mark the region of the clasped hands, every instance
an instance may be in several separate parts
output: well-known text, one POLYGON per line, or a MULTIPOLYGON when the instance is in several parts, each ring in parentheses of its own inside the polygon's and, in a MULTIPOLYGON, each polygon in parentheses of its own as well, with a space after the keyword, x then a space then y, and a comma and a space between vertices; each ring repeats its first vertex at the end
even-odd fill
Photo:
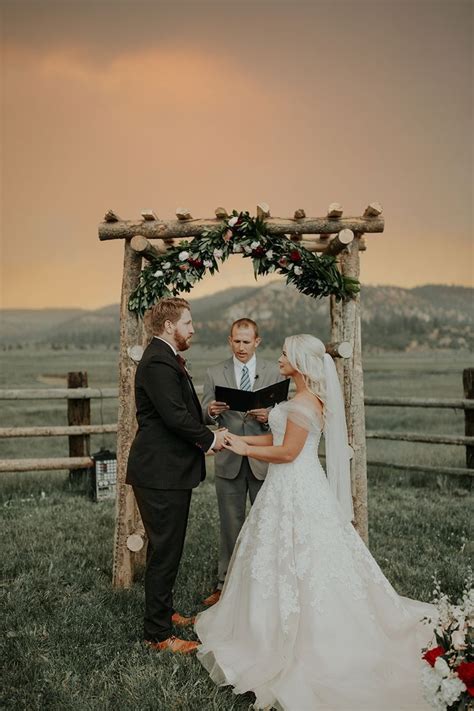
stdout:
MULTIPOLYGON (((229 406, 224 402, 214 401, 209 404, 208 409, 208 413, 212 418, 216 418, 224 412, 229 410, 229 406)), ((265 408, 258 408, 247 411, 245 414, 246 418, 248 416, 252 417, 256 420, 262 424, 266 424, 268 421, 268 410, 265 408)))
POLYGON ((216 440, 213 449, 214 453, 223 449, 228 449, 242 456, 247 456, 249 447, 242 438, 229 432, 227 428, 221 428, 216 431, 216 440))

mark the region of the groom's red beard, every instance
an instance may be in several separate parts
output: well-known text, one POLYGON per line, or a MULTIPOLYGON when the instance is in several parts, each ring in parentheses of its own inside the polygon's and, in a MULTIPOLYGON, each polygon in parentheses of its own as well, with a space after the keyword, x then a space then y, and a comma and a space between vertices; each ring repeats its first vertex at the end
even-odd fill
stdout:
POLYGON ((188 349, 189 349, 190 345, 189 341, 191 337, 189 337, 187 341, 184 337, 177 333, 175 335, 175 341, 177 348, 178 351, 184 351, 188 349))

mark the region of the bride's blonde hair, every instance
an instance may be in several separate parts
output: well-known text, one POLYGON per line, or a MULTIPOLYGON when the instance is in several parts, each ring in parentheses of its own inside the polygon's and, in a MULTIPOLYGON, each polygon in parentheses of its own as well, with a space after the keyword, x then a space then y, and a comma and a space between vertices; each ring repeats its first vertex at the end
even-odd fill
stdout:
POLYGON ((321 401, 325 408, 326 402, 326 384, 323 358, 326 351, 325 345, 317 338, 309 334, 297 334, 286 338, 284 344, 284 349, 287 357, 290 363, 296 370, 302 374, 307 388, 312 393, 321 401))

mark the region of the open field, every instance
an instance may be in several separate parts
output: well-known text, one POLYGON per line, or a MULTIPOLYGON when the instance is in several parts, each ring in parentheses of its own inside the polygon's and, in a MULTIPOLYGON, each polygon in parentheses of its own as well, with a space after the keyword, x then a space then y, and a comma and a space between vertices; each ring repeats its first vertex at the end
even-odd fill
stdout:
MULTIPOLYGON (((462 397, 462 369, 472 364, 472 356, 466 352, 434 352, 415 354, 387 354, 369 355, 364 358, 366 396, 462 397)), ((66 372, 76 370, 86 370, 89 375, 89 385, 96 387, 113 387, 117 381, 117 351, 103 349, 89 350, 44 350, 22 349, 24 350, 0 352, 1 387, 51 387, 64 385, 66 372)), ((435 409, 370 407, 366 412, 367 429, 391 429, 395 431, 416 431, 445 434, 464 434, 464 414, 460 411, 435 409)), ((456 446, 369 440, 368 445, 369 459, 408 463, 463 467, 465 462, 464 448, 456 446)), ((3 401, 0 419, 0 426, 29 425, 66 425, 66 401, 3 401)), ((66 438, 24 438, 0 441, 0 457, 40 457, 66 455, 67 450, 66 438)), ((207 366, 229 356, 225 347, 210 351, 194 345, 189 352, 189 361, 195 383, 202 383, 207 366)), ((101 403, 96 400, 92 402, 92 422, 117 422, 117 400, 105 400, 101 403)), ((93 436, 92 451, 96 451, 102 444, 113 447, 114 436, 93 436)), ((275 361, 279 355, 277 351, 261 351, 264 357, 275 361)))
MULTIPOLYGON (((149 652, 140 645, 143 587, 139 579, 130 591, 115 592, 110 588, 114 510, 112 502, 91 503, 84 495, 70 490, 65 472, 4 474, 0 484, 2 538, 5 562, 1 586, 5 614, 4 657, 9 660, 3 679, 3 708, 63 711, 101 711, 106 708, 139 711, 248 711, 253 696, 235 697, 230 690, 214 687, 196 660, 149 652)), ((432 575, 437 571, 444 589, 456 597, 460 593, 473 551, 469 514, 473 499, 464 482, 450 482, 448 486, 429 475, 406 476, 402 473, 370 470, 369 480, 370 549, 399 593, 425 600, 431 599, 432 575)), ((451 355, 407 356, 383 355, 366 358, 366 393, 372 395, 462 396, 461 372, 469 364, 468 357, 451 355)), ((194 493, 186 545, 176 591, 176 608, 188 615, 202 608, 200 602, 214 585, 219 521, 213 486, 213 461, 208 459, 208 480, 194 493)), ((116 351, 53 351, 0 353, 4 387, 45 387, 63 384, 60 377, 70 370, 88 370, 90 386, 114 386, 116 381, 116 351)), ((368 408, 368 427, 448 433, 463 433, 463 413, 435 410, 368 408)), ((407 461, 464 465, 464 448, 371 441, 368 448, 373 457, 407 461)), ((61 401, 7 401, 2 404, 2 425, 66 424, 66 403, 61 401)), ((66 455, 65 438, 34 438, 0 442, 5 457, 66 455)), ((211 353, 192 348, 191 361, 195 381, 201 383, 206 365, 226 356, 226 350, 211 353)), ((116 422, 116 400, 105 400, 101 414, 99 402, 93 401, 93 421, 116 422)), ((93 451, 103 443, 113 446, 115 437, 93 437, 93 451)))
MULTIPOLYGON (((139 580, 130 591, 114 592, 110 587, 112 558, 113 506, 110 502, 93 503, 58 486, 57 474, 37 473, 17 487, 5 481, 0 491, 3 503, 2 537, 5 563, 1 590, 5 613, 4 657, 8 662, 3 677, 4 694, 2 708, 65 711, 101 711, 108 708, 141 711, 245 711, 250 708, 252 696, 235 697, 229 689, 218 689, 211 683, 196 660, 149 652, 140 645, 143 587, 139 580)), ((461 590, 472 550, 469 538, 469 495, 464 491, 447 492, 409 487, 392 479, 370 484, 370 548, 387 576, 401 594, 428 600, 431 595, 431 575, 437 570, 445 589, 456 596, 461 590)), ((194 493, 186 545, 176 591, 176 608, 187 615, 201 609, 200 600, 209 592, 214 581, 218 533, 217 510, 210 471, 209 480, 194 493)))

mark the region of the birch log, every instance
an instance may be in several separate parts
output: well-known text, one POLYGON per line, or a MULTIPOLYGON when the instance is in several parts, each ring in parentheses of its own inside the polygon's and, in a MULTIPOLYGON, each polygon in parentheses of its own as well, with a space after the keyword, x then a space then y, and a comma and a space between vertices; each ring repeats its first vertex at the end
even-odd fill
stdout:
POLYGON ((149 260, 157 259, 168 250, 164 240, 156 240, 153 245, 144 237, 141 235, 135 235, 131 241, 131 246, 134 251, 149 260))
MULTIPOLYGON (((340 303, 331 298, 331 341, 336 342, 348 342, 352 344, 352 355, 346 359, 337 359, 336 365, 343 390, 349 443, 355 452, 351 462, 351 476, 356 528, 364 541, 368 544, 367 478, 364 399, 361 340, 360 293, 340 303)), ((356 237, 347 251, 342 253, 340 259, 340 268, 344 276, 359 278, 360 271, 359 248, 359 236, 356 237)))
MULTIPOLYGON (((170 220, 102 222, 99 226, 99 240, 124 239, 129 239, 138 234, 142 235, 148 239, 167 239, 172 238, 181 239, 200 235, 205 231, 215 229, 222 226, 222 221, 214 218, 208 219, 184 219, 170 220)), ((269 217, 266 221, 266 230, 268 235, 330 234, 336 233, 346 228, 358 234, 380 233, 384 231, 384 217, 345 217, 338 219, 326 217, 306 217, 301 219, 269 217)))
POLYGON ((128 309, 129 297, 138 284, 140 274, 142 259, 132 248, 128 239, 125 244, 120 316, 119 398, 118 408, 116 521, 113 572, 113 587, 118 588, 126 588, 132 586, 134 571, 134 561, 132 552, 128 549, 126 543, 128 536, 134 532, 140 520, 132 488, 125 484, 126 469, 130 447, 136 430, 134 383, 136 365, 128 354, 128 348, 141 341, 142 326, 137 316, 128 309))
POLYGON ((350 230, 344 229, 331 240, 327 246, 324 252, 327 255, 331 256, 335 256, 339 254, 347 248, 349 244, 353 241, 354 237, 354 233, 350 230))

